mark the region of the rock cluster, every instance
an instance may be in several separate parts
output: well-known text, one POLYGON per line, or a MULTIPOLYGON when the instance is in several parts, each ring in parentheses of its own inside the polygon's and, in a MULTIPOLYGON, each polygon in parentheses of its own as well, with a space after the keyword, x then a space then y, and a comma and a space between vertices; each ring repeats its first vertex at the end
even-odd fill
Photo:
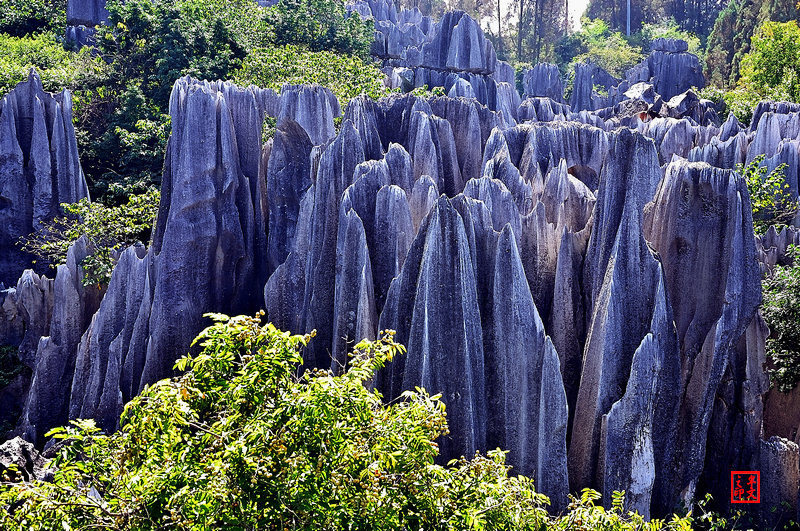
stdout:
MULTIPOLYGON (((761 470, 770 475, 771 502, 787 501, 795 513, 800 479, 798 445, 765 431, 764 345, 768 331, 759 314, 761 267, 779 262, 796 231, 772 232, 755 241, 747 186, 732 167, 764 152, 770 165, 797 155, 800 110, 787 105, 763 105, 749 130, 731 118, 720 126, 707 104, 664 73, 691 80, 694 64, 679 41, 654 42, 652 70, 636 83, 617 80, 590 65, 581 65, 581 84, 617 90, 601 102, 583 88, 570 107, 558 100, 553 68, 542 65, 527 75, 526 100, 520 101, 505 73, 473 20, 458 11, 433 24, 415 11, 401 11, 383 0, 353 3, 352 10, 375 19, 387 68, 412 83, 435 77, 458 98, 393 94, 377 101, 355 97, 343 111, 325 88, 286 86, 280 93, 182 78, 175 83, 170 106, 173 130, 165 163, 161 204, 152 243, 123 251, 104 296, 82 287, 78 262, 90 249, 79 239, 51 285, 29 273, 1 306, 8 316, 0 328, 22 344, 35 344, 33 377, 18 432, 40 445, 45 430, 72 417, 94 417, 104 429, 115 430, 122 404, 154 380, 171 375, 173 364, 205 324, 202 312, 247 313, 262 308, 278 327, 300 333, 318 330, 303 356, 306 365, 342 372, 353 343, 391 327, 409 351, 384 368, 374 383, 389 401, 415 385, 443 395, 452 433, 440 441, 442 461, 502 446, 514 471, 530 475, 559 511, 567 505, 567 493, 593 486, 609 504, 613 490, 626 490, 626 507, 647 516, 664 516, 705 491, 727 501, 730 470, 761 470), (276 137, 262 145, 261 128, 265 115, 277 117, 276 137), (30 332, 39 342, 23 338, 19 322, 38 322, 49 312, 53 317, 30 332)), ((754 514, 771 527, 782 517, 766 509, 754 514)))
POLYGON ((60 203, 72 203, 88 196, 88 190, 80 164, 72 119, 72 101, 70 93, 66 90, 58 94, 44 92, 39 76, 31 69, 27 80, 20 83, 0 100, 0 250, 0 282, 9 285, 15 284, 25 268, 30 267, 31 257, 20 250, 16 244, 19 238, 39 229, 40 223, 51 219, 60 213, 60 203))
POLYGON ((381 60, 390 86, 408 91, 416 87, 442 87, 450 97, 472 97, 492 110, 501 111, 509 125, 515 123, 519 97, 515 87, 515 72, 508 63, 498 60, 492 43, 487 39, 478 22, 462 11, 448 12, 436 23, 416 9, 398 9, 392 0, 356 0, 347 4, 350 11, 373 21, 375 25, 375 40, 372 47, 372 54, 381 60))

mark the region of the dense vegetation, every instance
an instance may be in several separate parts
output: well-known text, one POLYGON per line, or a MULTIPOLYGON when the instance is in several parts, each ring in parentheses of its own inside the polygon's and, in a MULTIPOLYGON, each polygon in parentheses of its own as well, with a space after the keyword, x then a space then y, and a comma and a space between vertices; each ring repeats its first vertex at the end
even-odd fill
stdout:
POLYGON ((44 89, 51 92, 59 92, 65 88, 74 87, 87 75, 104 66, 93 57, 87 48, 79 53, 65 50, 63 46, 52 34, 46 33, 35 34, 30 36, 16 37, 0 33, 0 95, 5 95, 18 83, 27 79, 30 68, 35 68, 41 78, 44 89))
POLYGON ((763 296, 762 313, 771 330, 766 346, 771 365, 771 380, 781 392, 790 392, 800 380, 800 249, 793 247, 788 254, 789 263, 785 265, 778 264, 771 273, 767 275, 762 285, 763 296))
POLYGON ((766 21, 785 22, 793 20, 800 22, 800 10, 797 9, 796 2, 789 0, 731 0, 719 13, 707 42, 707 75, 712 84, 726 88, 734 87, 740 76, 739 70, 743 59, 750 50, 751 39, 759 27, 766 21))
POLYGON ((65 21, 64 1, 52 3, 41 0, 16 0, 0 5, 0 93, 4 93, 26 77, 30 66, 39 70, 46 90, 72 89, 81 158, 93 198, 112 205, 124 204, 131 193, 142 193, 159 184, 169 130, 168 101, 174 80, 186 74, 207 80, 237 78, 278 85, 277 77, 268 78, 267 70, 291 61, 297 65, 291 73, 289 81, 325 83, 347 99, 362 91, 374 96, 380 94, 383 75, 370 61, 368 52, 372 37, 371 23, 347 14, 340 0, 282 0, 273 7, 263 8, 251 0, 108 0, 109 23, 98 28, 95 53, 67 51, 62 44, 65 21), (359 78, 348 85, 340 83, 339 76, 358 71, 359 78))
POLYGON ((65 443, 56 459, 53 482, 15 483, 10 476, 0 486, 0 505, 12 507, 0 513, 2 529, 188 529, 375 529, 507 530, 532 529, 691 529, 693 518, 674 516, 670 522, 644 522, 640 515, 624 513, 622 494, 616 494, 609 510, 594 504, 599 495, 586 489, 580 499, 572 499, 567 515, 552 517, 546 513, 547 498, 536 492, 530 478, 509 475, 502 450, 442 465, 436 464, 437 439, 448 434, 444 402, 420 389, 405 392, 400 400, 384 405, 380 393, 369 386, 379 368, 405 350, 387 333, 378 341, 357 344, 343 375, 315 369, 297 376, 302 357, 300 350, 314 335, 292 336, 254 318, 211 315, 216 322, 196 338, 203 351, 176 362, 183 375, 153 384, 126 406, 116 434, 101 434, 90 421, 79 421, 51 433, 65 443))
POLYGON ((54 34, 62 33, 66 24, 66 0, 4 0, 0 5, 0 33, 20 37, 44 31, 54 34))
POLYGON ((243 84, 253 83, 278 89, 284 83, 319 83, 332 89, 343 103, 362 93, 375 98, 385 93, 383 75, 367 54, 372 38, 371 23, 347 14, 340 0, 281 0, 275 7, 262 8, 252 0, 108 0, 109 23, 98 28, 96 50, 73 51, 63 48, 64 2, 48 3, 41 0, 17 0, 0 6, 0 93, 5 93, 27 77, 30 67, 37 68, 46 91, 72 90, 80 155, 94 201, 65 207, 66 216, 54 221, 22 243, 23 247, 54 266, 63 262, 70 241, 85 232, 96 249, 84 264, 87 274, 85 282, 107 282, 116 251, 138 240, 147 241, 158 196, 152 191, 159 186, 170 126, 168 102, 174 80, 186 74, 203 79, 234 79, 243 84), (52 9, 60 9, 55 20, 52 9))
POLYGON ((294 45, 262 48, 254 50, 243 62, 242 66, 233 73, 233 79, 238 85, 246 86, 251 84, 264 88, 272 88, 279 91, 283 84, 317 83, 330 88, 337 97, 343 110, 351 98, 364 94, 375 99, 385 95, 389 92, 382 80, 383 76, 378 66, 357 56, 343 55, 333 51, 312 52, 294 45))

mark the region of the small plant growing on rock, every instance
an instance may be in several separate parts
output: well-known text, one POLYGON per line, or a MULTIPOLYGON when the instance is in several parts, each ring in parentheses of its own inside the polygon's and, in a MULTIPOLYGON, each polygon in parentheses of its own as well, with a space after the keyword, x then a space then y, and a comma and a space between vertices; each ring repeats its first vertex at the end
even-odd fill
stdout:
POLYGON ((131 195, 126 203, 115 207, 111 207, 85 199, 73 204, 62 204, 65 215, 41 224, 38 230, 20 240, 19 244, 21 248, 54 267, 66 262, 67 253, 72 243, 83 235, 87 236, 94 252, 81 263, 84 271, 84 285, 107 284, 116 261, 116 253, 135 243, 149 240, 150 233, 157 213, 160 197, 160 191, 152 189, 142 194, 131 195))
POLYGON ((752 206, 754 230, 758 234, 763 234, 774 224, 778 230, 790 223, 795 217, 800 209, 800 205, 797 200, 793 198, 784 173, 787 164, 780 165, 768 174, 768 169, 763 163, 766 156, 760 155, 747 165, 738 164, 736 169, 746 181, 752 206))

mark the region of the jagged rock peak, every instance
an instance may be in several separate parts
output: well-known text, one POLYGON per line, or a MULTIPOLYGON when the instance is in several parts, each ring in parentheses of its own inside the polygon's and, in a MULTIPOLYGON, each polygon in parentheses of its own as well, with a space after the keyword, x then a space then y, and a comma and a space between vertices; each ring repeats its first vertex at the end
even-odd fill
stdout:
POLYGON ((525 96, 530 97, 545 97, 559 103, 563 103, 563 86, 561 74, 556 64, 547 63, 538 63, 533 68, 526 70, 523 76, 523 87, 525 96))
POLYGON ((422 47, 423 62, 421 66, 441 70, 450 70, 490 74, 494 72, 497 60, 493 45, 486 37, 478 22, 462 11, 452 11, 447 13, 437 22, 432 39, 422 47))
POLYGON ((38 229, 40 222, 48 221, 60 213, 60 203, 72 203, 88 197, 88 188, 79 162, 77 145, 72 119, 72 99, 69 90, 54 95, 44 91, 38 74, 31 68, 27 80, 20 83, 0 100, 0 282, 9 285, 15 284, 25 268, 30 267, 30 256, 20 251, 16 244, 19 238, 38 229))

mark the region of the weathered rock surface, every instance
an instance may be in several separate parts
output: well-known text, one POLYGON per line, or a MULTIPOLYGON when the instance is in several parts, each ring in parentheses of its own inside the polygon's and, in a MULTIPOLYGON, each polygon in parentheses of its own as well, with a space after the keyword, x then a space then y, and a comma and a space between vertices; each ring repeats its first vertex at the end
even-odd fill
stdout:
POLYGON ((19 424, 15 431, 33 444, 43 444, 43 435, 51 428, 65 424, 68 419, 69 392, 75 369, 76 355, 82 335, 89 325, 90 319, 99 306, 101 295, 96 288, 83 286, 83 273, 79 264, 90 252, 87 240, 83 236, 71 246, 67 258, 67 263, 58 267, 53 288, 53 307, 49 335, 39 338, 31 384, 19 424))
POLYGON ((40 337, 49 335, 54 293, 54 281, 43 276, 39 276, 31 270, 25 270, 17 283, 16 287, 0 292, 0 345, 18 347, 18 354, 20 361, 32 368, 35 364, 35 357, 40 337))
POLYGON ((526 70, 523 76, 523 83, 524 95, 527 97, 545 97, 559 103, 563 103, 563 85, 560 72, 557 65, 549 63, 538 63, 532 69, 526 70))
POLYGON ((665 494, 662 503, 679 495, 686 501, 694 496, 701 474, 712 475, 722 486, 724 473, 748 461, 748 454, 756 451, 759 430, 733 430, 734 425, 752 425, 754 419, 742 418, 742 412, 752 411, 753 406, 737 408, 734 404, 741 400, 759 401, 766 388, 763 373, 757 359, 751 368, 749 357, 759 355, 757 348, 737 353, 737 345, 754 318, 760 299, 760 273, 758 267, 746 186, 741 177, 730 171, 679 161, 669 165, 646 220, 645 233, 661 257, 680 347, 681 378, 680 389, 685 389, 680 401, 675 460, 669 467, 671 472, 661 485, 665 487, 671 483, 672 494, 665 494))
POLYGON ((570 100, 570 105, 573 111, 589 110, 593 110, 606 107, 608 102, 606 98, 597 94, 594 87, 601 87, 607 91, 620 84, 620 80, 615 78, 599 67, 595 65, 587 63, 580 63, 575 65, 573 87, 573 91, 570 100))
POLYGON ((32 69, 27 79, 0 100, 0 282, 9 285, 15 284, 24 270, 30 267, 31 257, 16 246, 17 240, 39 228, 39 224, 58 215, 60 203, 72 203, 88 196, 88 190, 79 161, 74 129, 72 123, 72 100, 69 91, 53 94, 44 92, 38 76, 32 69))
POLYGON ((92 317, 96 306, 88 313, 76 265, 79 257, 60 269, 56 281, 51 337, 42 340, 22 426, 24 433, 34 441, 46 428, 61 424, 69 417, 95 417, 102 428, 114 430, 123 404, 147 384, 170 374, 174 360, 188 350, 191 340, 204 325, 202 313, 211 310, 233 313, 254 311, 260 307, 259 297, 266 273, 265 169, 260 152, 263 96, 254 89, 241 90, 227 84, 197 82, 186 78, 177 80, 170 103, 173 126, 163 180, 161 205, 150 249, 132 248, 123 253, 98 312, 92 317))
MULTIPOLYGON (((73 416, 92 416, 107 430, 115 429, 121 405, 148 383, 170 374, 173 362, 205 324, 201 312, 247 313, 263 307, 275 325, 298 333, 319 332, 304 353, 305 365, 342 372, 352 343, 390 327, 409 351, 384 368, 374 383, 388 400, 419 384, 446 401, 451 434, 440 441, 441 461, 503 446, 514 471, 531 475, 558 511, 567 505, 567 493, 591 486, 602 491, 607 505, 613 490, 626 490, 626 506, 646 516, 664 516, 703 491, 725 501, 730 470, 770 470, 774 500, 797 504, 797 447, 771 435, 796 436, 800 418, 779 419, 782 433, 766 432, 764 353, 767 329, 757 313, 760 271, 784 260, 785 248, 798 240, 796 231, 771 232, 754 242, 747 187, 731 168, 764 152, 767 166, 798 161, 798 109, 785 104, 762 104, 751 130, 732 120, 720 125, 712 108, 684 85, 694 79, 696 62, 680 41, 657 41, 650 57, 620 81, 591 65, 580 65, 571 107, 561 103, 553 68, 541 65, 524 102, 513 89, 513 69, 498 60, 476 22, 462 13, 452 13, 435 24, 415 10, 403 10, 386 0, 358 0, 349 9, 376 22, 375 51, 404 90, 423 84, 444 87, 454 98, 393 94, 376 102, 358 97, 348 104, 338 131, 332 119, 342 113, 330 93, 318 87, 285 87, 280 93, 182 79, 175 84, 171 107, 173 130, 163 182, 162 203, 151 247, 132 247, 122 253, 102 303, 80 286, 76 252, 54 283, 50 326, 30 330, 40 341, 21 431, 32 438, 73 416), (275 139, 262 146, 261 129, 265 114, 279 119, 275 139)), ((45 315, 46 285, 29 274, 25 298, 5 294, 0 332, 25 343, 21 306, 45 315)), ((763 523, 776 523, 775 516, 756 513, 763 523)))
POLYGON ((105 7, 106 0, 67 0, 67 24, 73 26, 81 25, 91 28, 95 26, 107 22, 109 14, 105 7))
POLYGON ((46 459, 40 454, 32 444, 18 437, 12 439, 4 442, 0 447, 0 473, 8 473, 13 476, 20 477, 23 481, 46 480, 49 474, 45 470, 47 463, 46 459))

